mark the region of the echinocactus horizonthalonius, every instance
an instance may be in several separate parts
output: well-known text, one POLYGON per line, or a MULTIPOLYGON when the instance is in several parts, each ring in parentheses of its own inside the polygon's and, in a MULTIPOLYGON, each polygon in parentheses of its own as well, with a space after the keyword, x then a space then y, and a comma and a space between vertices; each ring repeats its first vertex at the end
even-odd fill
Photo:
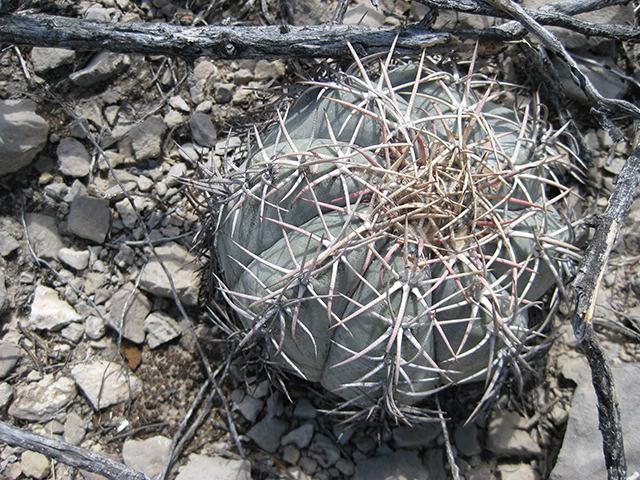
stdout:
POLYGON ((270 360, 360 406, 380 405, 393 414, 452 384, 491 380, 506 362, 519 356, 530 333, 530 311, 562 277, 563 264, 575 251, 570 244, 571 224, 562 213, 562 204, 570 192, 559 179, 571 166, 568 150, 552 135, 536 97, 524 89, 472 72, 462 76, 428 67, 424 56, 419 62, 390 67, 382 60, 376 69, 358 62, 351 73, 338 73, 334 81, 314 83, 288 110, 278 116, 278 124, 265 136, 256 135, 256 146, 242 162, 227 162, 215 178, 220 203, 215 249, 222 271, 219 287, 249 332, 243 343, 258 339, 268 344, 270 360))

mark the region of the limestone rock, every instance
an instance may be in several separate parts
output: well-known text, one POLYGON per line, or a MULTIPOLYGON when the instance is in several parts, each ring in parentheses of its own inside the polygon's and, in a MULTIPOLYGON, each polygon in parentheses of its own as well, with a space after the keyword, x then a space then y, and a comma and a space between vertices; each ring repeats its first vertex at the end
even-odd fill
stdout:
POLYGON ((14 400, 9 409, 9 414, 17 418, 30 421, 40 421, 47 420, 69 404, 77 395, 75 384, 72 379, 63 376, 57 379, 51 374, 46 374, 40 381, 18 386, 15 391, 14 400))
POLYGON ((531 436, 528 432, 520 428, 525 423, 525 419, 516 412, 504 411, 500 411, 495 413, 489 425, 487 444, 487 448, 499 457, 518 456, 530 457, 541 455, 540 446, 531 436))
POLYGON ((280 445, 280 440, 288 428, 288 423, 284 420, 273 417, 266 417, 250 429, 247 435, 250 438, 262 449, 270 453, 272 453, 276 451, 280 445))
MULTIPOLYGON (((179 297, 182 302, 190 306, 197 305, 200 281, 198 274, 198 264, 196 260, 196 256, 177 243, 170 242, 162 246, 157 247, 156 251, 170 274, 179 297)), ((140 287, 151 294, 165 298, 173 298, 170 283, 159 261, 152 255, 141 277, 140 287)))
POLYGON ((95 55, 86 67, 70 75, 71 82, 79 86, 90 86, 108 79, 111 77, 124 71, 128 68, 131 62, 130 58, 126 55, 119 54, 108 52, 100 52, 95 55))
POLYGON ((23 354, 22 349, 16 344, 8 342, 0 341, 0 379, 4 378, 12 371, 16 364, 23 354))
POLYGON ((172 440, 163 436, 155 436, 144 440, 134 440, 130 439, 126 440, 123 446, 122 453, 124 463, 135 470, 143 473, 150 478, 155 478, 162 472, 170 451, 172 440))
POLYGON ((45 73, 56 68, 73 63, 76 59, 76 55, 75 51, 66 49, 58 48, 34 47, 31 52, 31 62, 35 73, 40 74, 45 73))
POLYGON ((144 342, 145 338, 145 334, 143 325, 144 321, 151 309, 151 302, 141 292, 137 290, 132 294, 134 288, 132 284, 127 284, 115 293, 112 298, 112 306, 109 318, 109 326, 120 333, 121 325, 125 326, 122 332, 123 336, 132 342, 140 344, 144 342), (125 305, 127 308, 126 312, 123 316, 125 305))
POLYGON ((101 199, 78 194, 73 200, 67 220, 69 230, 76 235, 99 244, 103 243, 109 230, 111 216, 108 201, 105 199, 101 199))
POLYGON ((21 465, 22 471, 25 476, 40 480, 48 476, 50 469, 50 461, 45 455, 35 452, 27 450, 21 454, 21 465))
POLYGON ((30 327, 35 330, 57 331, 65 327, 73 322, 81 322, 82 318, 73 307, 58 297, 58 293, 52 289, 38 284, 35 291, 34 298, 31 307, 31 311, 29 319, 30 327))
POLYGON ((251 480, 251 465, 249 461, 245 460, 237 460, 225 459, 221 457, 212 457, 197 455, 193 455, 189 457, 189 461, 176 478, 176 480, 226 480, 230 479, 239 480, 251 480))
POLYGON ((91 163, 91 157, 83 144, 74 138, 70 137, 66 137, 61 139, 56 150, 60 171, 64 174, 76 178, 84 177, 89 174, 91 163))
POLYGON ((161 154, 163 137, 167 128, 160 116, 151 116, 145 120, 142 124, 136 126, 128 133, 131 140, 131 146, 137 160, 144 160, 157 157, 161 154))
POLYGON ((82 251, 78 251, 73 249, 67 248, 61 248, 58 252, 57 256, 62 263, 76 270, 82 270, 87 268, 89 262, 90 254, 89 250, 82 251))
POLYGON ((45 146, 48 138, 49 126, 45 119, 35 113, 36 105, 32 100, 23 99, 21 100, 0 100, 0 176, 17 171, 30 164, 35 157, 45 146))
POLYGON ((91 403, 95 409, 101 409, 134 398, 141 392, 142 384, 140 380, 134 375, 125 371, 121 365, 103 360, 99 360, 91 364, 81 364, 74 366, 71 370, 74 379, 91 403))
POLYGON ((150 348, 153 349, 176 338, 181 335, 182 331, 180 325, 172 318, 164 312, 153 312, 147 316, 143 323, 143 328, 147 335, 147 342, 150 348))
POLYGON ((212 147, 214 146, 217 140, 217 133, 209 115, 201 112, 195 112, 192 116, 189 122, 194 142, 201 146, 212 147))
POLYGON ((426 469, 416 454, 405 450, 399 450, 389 455, 385 455, 371 458, 367 458, 358 462, 355 468, 355 473, 352 480, 383 480, 400 479, 427 480, 428 476, 426 469))
POLYGON ((57 259, 57 252, 65 246, 58 232, 58 221, 53 217, 41 214, 30 213, 26 215, 27 232, 32 245, 37 255, 46 260, 57 259))

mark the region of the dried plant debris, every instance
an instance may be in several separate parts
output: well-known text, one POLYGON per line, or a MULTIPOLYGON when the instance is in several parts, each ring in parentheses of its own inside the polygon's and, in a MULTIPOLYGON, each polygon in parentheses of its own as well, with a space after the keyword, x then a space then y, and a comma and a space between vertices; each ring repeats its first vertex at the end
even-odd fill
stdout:
POLYGON ((207 189, 219 205, 215 250, 222 270, 218 285, 248 332, 241 345, 265 342, 269 349, 269 360, 340 395, 350 406, 379 407, 394 415, 451 385, 477 381, 494 385, 505 365, 527 350, 526 341, 537 334, 529 313, 540 306, 543 295, 556 284, 562 289, 565 267, 580 254, 573 244, 574 211, 566 207, 574 191, 564 183, 574 168, 572 149, 547 122, 536 95, 523 88, 474 73, 474 59, 447 72, 436 67, 424 54, 419 62, 392 65, 391 57, 361 61, 355 54, 355 65, 329 82, 309 82, 309 88, 265 136, 255 132, 255 148, 240 162, 228 161, 210 177, 207 189))

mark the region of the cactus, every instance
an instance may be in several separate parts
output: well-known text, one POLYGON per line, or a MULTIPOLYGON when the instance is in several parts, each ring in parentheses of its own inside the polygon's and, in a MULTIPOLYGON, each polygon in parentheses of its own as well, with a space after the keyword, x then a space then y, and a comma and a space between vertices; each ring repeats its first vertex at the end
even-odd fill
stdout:
POLYGON ((222 271, 218 286, 248 331, 243 343, 266 341, 270 360, 360 406, 380 405, 394 414, 451 385, 492 379, 506 360, 519 356, 530 333, 529 316, 544 294, 562 278, 563 265, 576 251, 570 244, 572 224, 563 216, 561 206, 571 192, 560 178, 571 169, 570 150, 560 143, 543 118, 537 98, 521 88, 473 72, 473 62, 466 76, 431 68, 425 56, 418 62, 391 67, 389 59, 365 66, 358 58, 354 67, 329 82, 309 82, 309 89, 284 113, 278 115, 277 125, 266 135, 255 134, 257 146, 239 165, 228 161, 216 181, 219 204, 215 248, 222 271))

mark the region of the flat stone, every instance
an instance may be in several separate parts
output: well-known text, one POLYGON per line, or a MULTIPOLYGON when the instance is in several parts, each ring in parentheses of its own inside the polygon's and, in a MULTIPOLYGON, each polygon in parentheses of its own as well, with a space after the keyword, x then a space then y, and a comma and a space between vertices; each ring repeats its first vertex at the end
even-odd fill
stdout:
POLYGON ((50 461, 45 455, 35 452, 27 450, 22 453, 21 458, 21 467, 22 471, 25 476, 40 480, 49 475, 50 469, 50 461))
POLYGON ((469 457, 480 454, 483 451, 478 438, 478 429, 475 423, 470 423, 466 426, 463 424, 459 425, 454 432, 455 445, 462 454, 469 457))
POLYGON ((80 445, 84 438, 86 433, 86 421, 79 415, 75 412, 72 411, 67 413, 63 430, 63 434, 65 441, 73 445, 80 445))
POLYGON ((400 450, 388 455, 370 458, 366 458, 357 463, 355 469, 355 473, 351 480, 398 480, 402 479, 421 480, 428 480, 428 475, 426 469, 416 454, 405 450, 400 450))
POLYGON ((385 15, 381 12, 372 8, 365 4, 361 4, 349 9, 345 14, 343 22, 346 25, 383 26, 385 21, 385 15))
POLYGON ((282 460, 287 463, 295 465, 298 461, 300 457, 300 451, 293 445, 286 445, 283 450, 282 460))
POLYGON ((310 444, 312 439, 315 432, 315 426, 311 423, 306 423, 293 430, 281 438, 281 445, 284 446, 291 444, 295 444, 300 449, 306 448, 310 444))
POLYGON ((134 127, 130 130, 129 135, 133 152, 137 160, 144 160, 161 156, 163 138, 167 128, 161 117, 156 115, 148 118, 141 124, 134 127))
POLYGON ((39 74, 39 75, 62 66, 71 64, 75 61, 76 57, 75 51, 66 49, 58 48, 34 47, 31 52, 31 62, 35 73, 39 74))
POLYGON ((249 395, 244 395, 241 401, 234 403, 234 408, 241 412, 241 413, 250 423, 255 423, 264 406, 264 402, 249 395))
POLYGON ((144 321, 151 309, 151 303, 146 296, 137 290, 132 294, 134 288, 132 284, 127 284, 115 293, 112 298, 112 305, 109 319, 109 326, 120 333, 121 325, 124 325, 122 335, 129 340, 140 345, 145 340, 144 321), (126 314, 123 316, 124 307, 127 306, 126 314))
POLYGON ((111 215, 108 200, 82 195, 78 195, 74 199, 71 205, 67 221, 70 232, 82 238, 101 244, 105 241, 106 236, 109 230, 111 215))
POLYGON ((487 448, 499 457, 517 456, 526 457, 535 457, 540 456, 542 452, 538 443, 533 439, 529 433, 521 428, 527 421, 516 412, 504 411, 500 411, 495 413, 489 425, 487 441, 487 448))
POLYGON ((10 306, 10 299, 8 293, 6 289, 5 276, 4 271, 0 268, 0 315, 4 313, 10 306))
POLYGON ((32 246, 39 257, 48 260, 57 259, 57 252, 65 246, 58 232, 58 219, 47 215, 32 213, 26 215, 27 232, 32 246))
POLYGON ((297 402, 295 407, 293 413, 294 418, 305 420, 311 420, 316 418, 318 414, 317 409, 313 406, 308 398, 304 397, 297 402))
MULTIPOLYGON (((167 175, 165 182, 168 188, 174 187, 180 185, 179 178, 183 177, 187 171, 187 165, 181 162, 172 165, 167 175)), ((195 159, 199 158, 196 155, 195 159)))
POLYGON ((9 375, 23 354, 22 349, 16 344, 8 342, 0 341, 0 380, 8 375, 9 375))
MULTIPOLYGON (((581 478, 607 478, 602 448, 602 436, 598 427, 598 415, 595 396, 590 375, 585 375, 577 387, 573 397, 568 423, 562 447, 556 464, 550 476, 550 480, 567 480, 576 478, 576 471, 581 478)), ((629 474, 640 471, 640 437, 637 433, 640 429, 640 386, 637 381, 640 376, 640 364, 622 364, 611 367, 615 383, 617 399, 621 414, 621 424, 623 428, 626 461, 629 474)))
POLYGON ((182 334, 182 330, 177 321, 176 321, 166 313, 158 311, 150 314, 146 317, 143 323, 143 330, 147 333, 146 337, 149 347, 153 349, 178 337, 182 334))
POLYGON ((398 427, 393 429, 393 436, 395 447, 398 449, 407 449, 423 447, 431 443, 441 432, 441 427, 439 423, 428 423, 423 425, 407 426, 398 427))
POLYGON ((194 142, 201 146, 212 147, 214 146, 217 140, 217 132, 209 115, 201 112, 195 112, 192 116, 189 122, 194 142))
POLYGON ((48 138, 49 126, 45 119, 35 113, 36 103, 29 99, 19 100, 0 100, 0 150, 0 176, 17 171, 31 163, 35 157, 45 146, 48 138))
POLYGON ((536 470, 529 464, 504 464, 498 466, 497 470, 501 473, 501 480, 540 480, 540 476, 536 470))
MULTIPOLYGON (((167 244, 160 246, 155 249, 170 275, 180 300, 187 305, 192 306, 197 305, 200 281, 198 271, 199 267, 196 256, 180 245, 174 242, 168 242, 167 244)), ((171 287, 166 274, 158 259, 153 255, 146 266, 141 278, 140 287, 144 290, 154 295, 165 298, 173 298, 171 287)))
POLYGON ((36 288, 29 318, 29 324, 32 329, 37 330, 57 331, 74 322, 80 322, 84 319, 77 313, 75 309, 66 302, 60 299, 56 291, 48 287, 38 285, 36 288))
POLYGON ((20 247, 20 243, 11 235, 4 232, 0 232, 0 256, 5 257, 10 255, 20 247))
POLYGON ((156 436, 141 440, 137 440, 129 439, 124 442, 122 453, 123 460, 126 465, 135 470, 143 473, 150 478, 156 478, 163 470, 169 455, 172 441, 168 438, 163 436, 156 436))
POLYGON ((208 60, 203 60, 195 66, 193 73, 194 81, 202 80, 206 80, 210 76, 217 73, 217 68, 214 63, 208 60))
POLYGON ((334 465, 340 459, 341 453, 339 447, 330 439, 324 435, 317 433, 314 437, 308 451, 308 456, 316 461, 324 468, 328 468, 334 465))
POLYGON ((64 174, 76 178, 87 176, 90 170, 91 158, 83 144, 74 138, 70 137, 66 137, 61 139, 56 150, 60 171, 64 174))
POLYGON ((190 107, 184 99, 180 96, 172 96, 168 101, 169 105, 173 108, 182 112, 189 113, 191 109, 190 108, 190 107))
POLYGON ((88 250, 83 251, 79 251, 69 248, 63 248, 58 251, 57 257, 60 261, 67 266, 72 268, 76 270, 83 270, 87 268, 89 263, 90 253, 88 250))
POLYGON ((97 316, 89 316, 85 321, 85 334, 89 339, 93 340, 97 340, 101 338, 105 335, 106 331, 106 326, 105 321, 101 318, 97 316))
POLYGON ((84 332, 84 325, 80 323, 72 323, 60 330, 62 337, 67 339, 74 343, 78 343, 83 338, 84 332))
POLYGON ((95 55, 86 67, 70 75, 71 82, 79 86, 90 86, 108 79, 126 70, 129 66, 131 62, 130 58, 126 55, 108 52, 100 52, 95 55))
POLYGON ((237 460, 227 459, 220 457, 213 457, 198 455, 191 455, 187 464, 180 472, 175 480, 251 480, 251 463, 246 460, 237 460))
POLYGON ((6 382, 0 382, 0 409, 4 409, 8 405, 11 400, 13 396, 13 387, 6 382))
POLYGON ((254 69, 254 76, 256 80, 260 80, 275 79, 279 78, 286 72, 286 68, 282 60, 278 60, 270 61, 262 59, 263 60, 259 60, 254 69))
POLYGON ((80 364, 72 367, 71 372, 74 379, 79 387, 84 393, 95 409, 102 409, 134 398, 142 391, 142 383, 135 375, 126 371, 121 365, 103 360, 88 364, 80 364))
POLYGON ((77 394, 75 384, 71 378, 62 376, 56 380, 53 374, 46 374, 40 381, 17 386, 15 392, 14 399, 9 409, 9 414, 17 418, 25 420, 38 422, 46 420, 55 415, 73 401, 77 394))
POLYGON ((288 423, 284 420, 274 417, 266 417, 251 428, 247 434, 260 448, 270 453, 274 453, 280 445, 280 441, 285 432, 288 430, 288 423))

